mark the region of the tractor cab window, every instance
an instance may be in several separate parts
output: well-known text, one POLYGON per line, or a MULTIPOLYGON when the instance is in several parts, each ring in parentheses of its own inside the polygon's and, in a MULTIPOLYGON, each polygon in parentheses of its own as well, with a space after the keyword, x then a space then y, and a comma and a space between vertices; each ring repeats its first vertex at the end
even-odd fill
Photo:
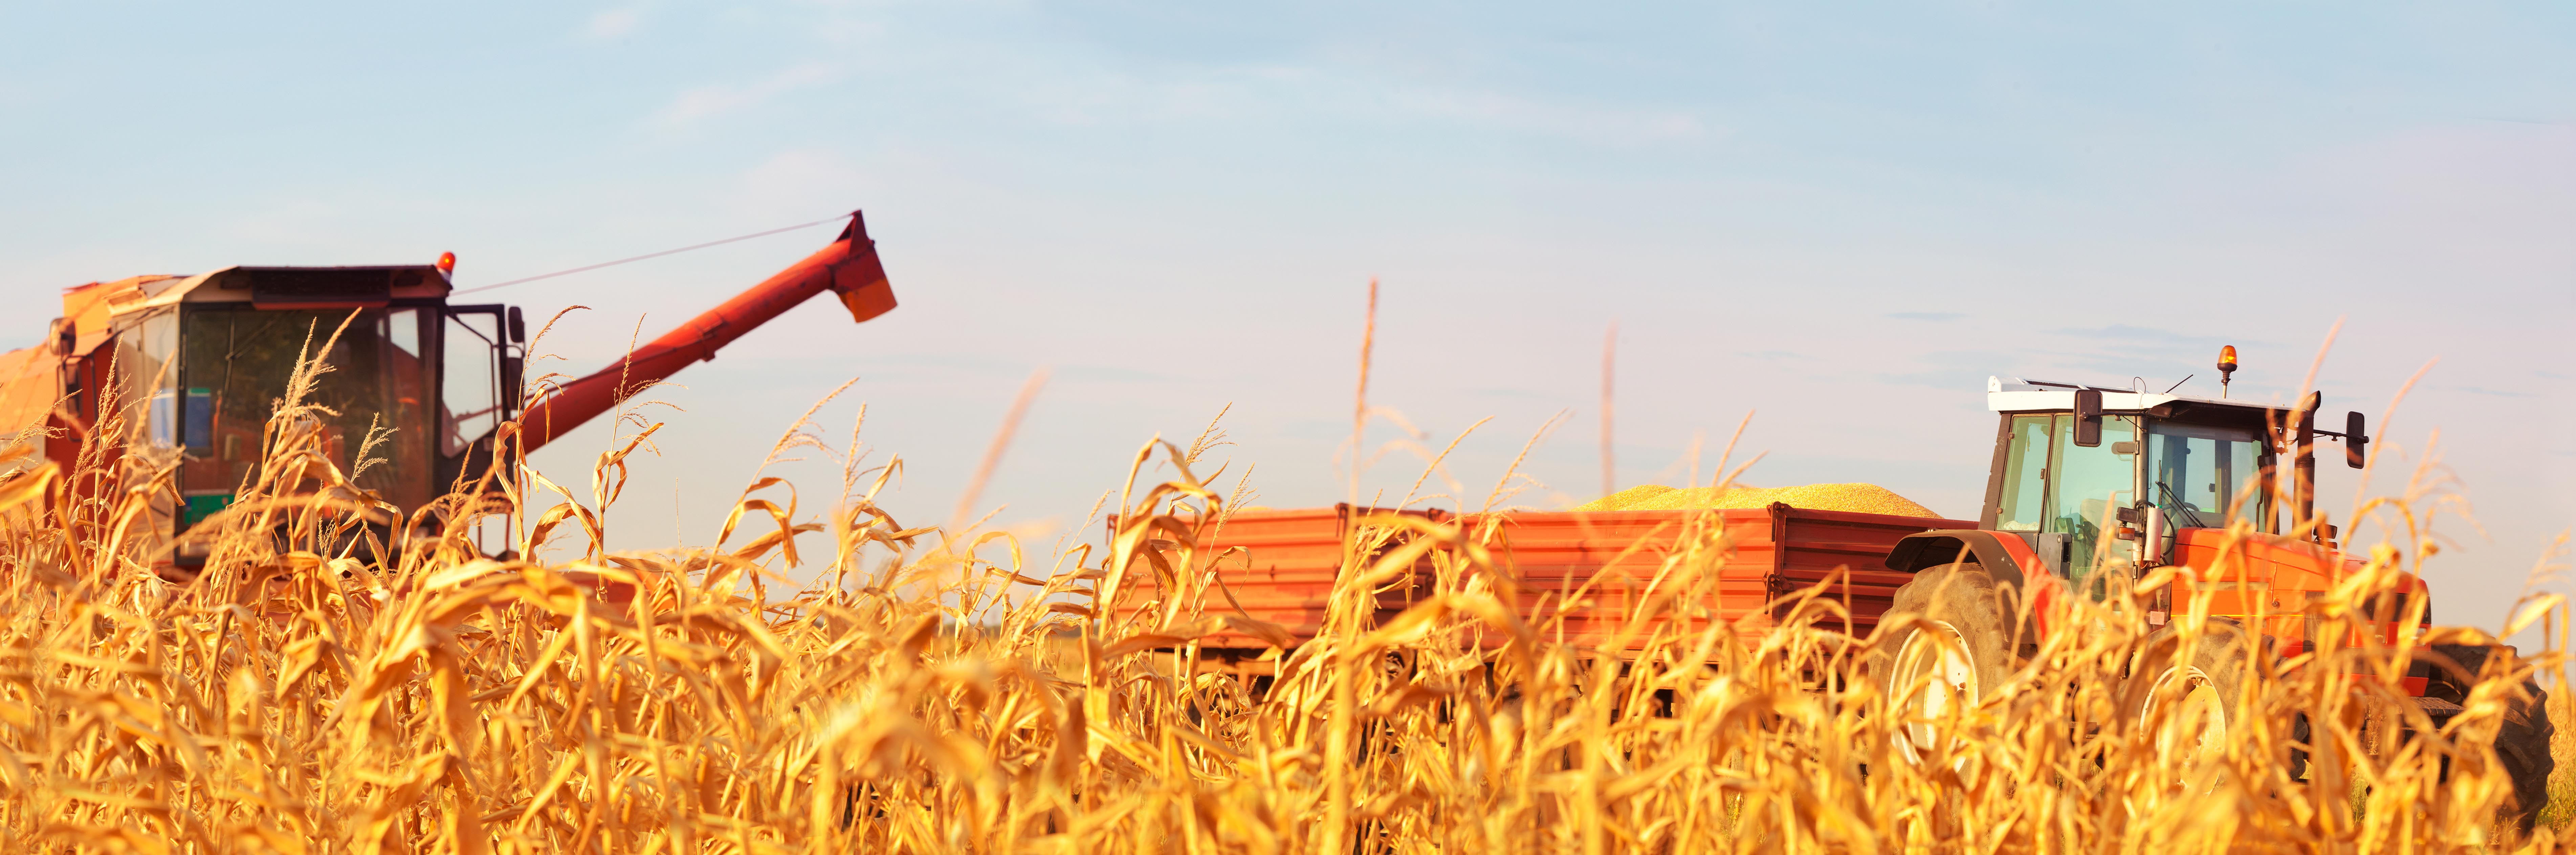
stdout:
POLYGON ((2041 532, 2046 517, 2045 504, 2046 475, 2055 423, 2068 417, 2047 415, 2015 415, 2010 417, 2004 473, 1996 514, 1996 528, 2004 531, 2041 532))
MULTIPOLYGON (((2104 415, 2100 445, 2091 448, 2074 444, 2074 416, 2070 413, 2010 415, 2007 419, 2000 482, 1996 486, 1995 529, 2054 536, 2037 538, 2041 549, 2064 549, 2045 557, 2071 580, 2082 580, 2100 563, 2106 518, 2116 522, 2118 509, 2132 506, 2137 500, 2136 460, 2141 447, 2139 421, 2133 416, 2104 415)), ((2109 552, 2117 559, 2128 558, 2115 542, 2109 552)))
POLYGON ((2260 476, 2265 463, 2264 446, 2253 430, 2164 422, 2149 425, 2148 500, 2158 505, 2175 527, 2223 527, 2240 516, 2266 532, 2271 530, 2269 495, 2260 476))
POLYGON ((2106 548, 2107 527, 2116 529, 2117 509, 2133 506, 2137 500, 2136 463, 2140 442, 2138 423, 2133 416, 2103 415, 2100 445, 2090 448, 2073 444, 2072 415, 2059 417, 2050 476, 2049 514, 2044 531, 2068 535, 2067 576, 2074 580, 2085 580, 2098 565, 2106 548))

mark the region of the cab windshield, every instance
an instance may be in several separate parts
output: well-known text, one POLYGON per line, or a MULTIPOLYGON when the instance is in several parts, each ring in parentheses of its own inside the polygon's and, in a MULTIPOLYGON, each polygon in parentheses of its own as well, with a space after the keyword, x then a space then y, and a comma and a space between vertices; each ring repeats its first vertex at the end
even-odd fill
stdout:
POLYGON ((2271 531, 2269 492, 2263 488, 2264 447, 2253 430, 2155 421, 2149 425, 2148 464, 2149 500, 2162 509, 2175 527, 2223 527, 2241 516, 2263 531, 2271 531))
POLYGON ((2074 444, 2072 414, 2012 415, 2006 447, 2005 471, 1995 519, 1998 530, 2062 535, 2066 546, 2064 568, 2069 579, 2085 579, 2102 560, 2106 519, 2116 525, 2117 509, 2134 506, 2138 498, 2136 464, 2140 426, 2135 416, 2103 415, 2101 443, 2091 448, 2074 444))
MULTIPOLYGON (((257 310, 247 306, 215 305, 190 308, 181 331, 177 432, 187 457, 179 472, 183 529, 227 505, 259 464, 264 426, 287 387, 301 344, 319 349, 349 314, 348 310, 257 310)), ((318 378, 309 402, 324 406, 324 452, 344 473, 359 469, 356 457, 370 429, 389 432, 355 482, 404 508, 416 507, 430 497, 432 484, 431 364, 424 347, 439 315, 434 309, 362 309, 322 357, 332 368, 318 378)))

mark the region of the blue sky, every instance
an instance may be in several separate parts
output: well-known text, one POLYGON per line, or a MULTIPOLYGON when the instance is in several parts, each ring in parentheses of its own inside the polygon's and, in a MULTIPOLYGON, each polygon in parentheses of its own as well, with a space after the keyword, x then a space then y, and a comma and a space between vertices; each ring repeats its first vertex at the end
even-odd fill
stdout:
MULTIPOLYGON (((1231 457, 1270 506, 1338 501, 1366 283, 1383 284, 1372 398, 1439 446, 1487 415, 1449 467, 1479 497, 1552 413, 1571 412, 1525 464, 1536 505, 1587 498, 1599 481, 1599 358, 1606 326, 1620 328, 1615 443, 1622 483, 1685 478, 1694 435, 1714 447, 1749 409, 1754 484, 1873 480, 1948 513, 1972 513, 1994 431, 1980 394, 1987 374, 2208 388, 2217 346, 2243 350, 2239 395, 2287 396, 2339 317, 2345 325, 2319 377, 2330 409, 2381 413, 2408 375, 2438 359, 2390 425, 2396 474, 2422 461, 2438 428, 2440 477, 2474 504, 2477 526, 2447 515, 2438 529, 2456 542, 2431 574, 2444 617, 2493 623, 2576 510, 2569 337, 2576 301, 2576 19, 2553 5, 1885 4, 1848 7, 1090 3, 492 4, 446 8, 13 3, 0 19, 0 347, 34 342, 59 287, 147 272, 192 273, 228 264, 399 263, 458 252, 461 284, 497 281, 866 209, 904 308, 862 327, 817 302, 678 377, 658 459, 643 462, 611 525, 620 547, 706 541, 776 433, 842 379, 861 381, 821 416, 837 438, 865 401, 869 448, 908 461, 891 505, 907 522, 944 520, 1022 380, 1042 365, 1053 372, 981 503, 1031 534, 1072 529, 1148 436, 1189 437, 1226 404, 1231 457)), ((638 322, 652 336, 823 244, 821 228, 490 293, 541 314, 582 303, 548 344, 580 370, 612 360, 638 322)), ((597 425, 540 455, 553 470, 576 475, 609 439, 597 425)), ((1420 465, 1399 451, 1372 468, 1365 488, 1403 491, 1420 465)), ((832 487, 828 468, 789 464, 814 504, 832 487)), ((2336 469, 2325 486, 2335 505, 2357 485, 2336 469)), ((1406 438, 1385 419, 1369 445, 1406 438)))

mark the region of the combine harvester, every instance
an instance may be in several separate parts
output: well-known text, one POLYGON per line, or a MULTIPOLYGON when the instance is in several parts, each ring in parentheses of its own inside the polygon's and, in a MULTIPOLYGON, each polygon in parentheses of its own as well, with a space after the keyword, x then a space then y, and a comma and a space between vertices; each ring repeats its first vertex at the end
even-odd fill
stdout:
MULTIPOLYGON (((154 497, 149 532, 176 542, 155 569, 179 579, 191 575, 206 559, 205 545, 177 537, 228 506, 260 461, 264 430, 304 347, 317 347, 347 319, 347 328, 322 358, 334 369, 320 376, 310 399, 338 413, 320 424, 326 456, 345 473, 371 428, 391 430, 377 464, 356 475, 356 485, 410 514, 495 472, 495 463, 535 450, 737 339, 818 294, 833 292, 859 323, 893 310, 895 298, 861 217, 855 212, 836 241, 591 375, 551 388, 523 408, 526 328, 518 306, 450 303, 453 253, 430 265, 343 267, 229 267, 193 276, 144 276, 71 288, 44 344, 0 354, 0 431, 42 430, 51 436, 31 439, 41 460, 0 460, 0 473, 50 462, 70 474, 86 438, 118 414, 131 435, 100 447, 153 468, 175 466, 175 491, 154 497), (500 426, 515 421, 521 430, 505 434, 500 426)), ((403 534, 388 520, 368 521, 398 547, 403 534)), ((94 478, 71 487, 92 495, 111 486, 94 478)))
MULTIPOLYGON (((2000 419, 1984 500, 1974 521, 1805 508, 1513 511, 1458 519, 1470 531, 1485 531, 1520 615, 1548 638, 1616 657, 1649 634, 1622 631, 1637 589, 1651 580, 1688 533, 1718 524, 1731 548, 1707 607, 1751 637, 1792 616, 1796 592, 1816 586, 1847 615, 1830 628, 1867 638, 1890 612, 1926 615, 1862 665, 1883 689, 1930 684, 1905 702, 1926 719, 1999 688, 2051 634, 2088 631, 2061 619, 2051 601, 2101 595, 2168 565, 2230 568, 2223 580, 2181 580, 2147 596, 2145 622, 2156 630, 2142 667, 2157 689, 2137 696, 2174 699, 2183 744, 2221 745, 2234 727, 2247 648, 2258 646, 2277 656, 2398 639, 2401 620, 2411 613, 2431 621, 2423 581, 2408 574, 2351 636, 2327 638, 2304 608, 2363 566, 2313 514, 2317 438, 2340 439, 2350 467, 2365 465, 2364 418, 2351 412, 2341 433, 2315 429, 2316 393, 2294 408, 2073 384, 1993 378, 1987 400, 2000 419), (2198 594, 2210 597, 2209 623, 2192 650, 2181 650, 2176 608, 2198 594), (2005 612, 1998 590, 2015 591, 2033 620, 2005 612), (2253 536, 2230 542, 2231 520, 2249 521, 2253 536)), ((1199 666, 1264 685, 1281 652, 1317 635, 1356 525, 1386 511, 1343 506, 1306 510, 1245 510, 1228 515, 1195 554, 1214 557, 1204 612, 1248 616, 1267 638, 1236 628, 1200 638, 1199 666)), ((2545 801, 2552 729, 2539 686, 2526 682, 2494 747, 2514 783, 2525 829, 2545 801)), ((2468 685, 2427 658, 2402 678, 2402 689, 2436 725, 2461 711, 2468 685)), ((1412 575, 1375 591, 1379 621, 1432 592, 1433 562, 1426 556, 1412 575)), ((1154 573, 1132 573, 1139 586, 1112 606, 1120 616, 1169 609, 1154 573)), ((2472 679, 2491 656, 2515 656, 2511 647, 2433 645, 2472 679)), ((1408 535, 1401 528, 1373 527, 1380 553, 1408 535)), ((2219 359, 2222 381, 2238 367, 2230 346, 2219 359)), ((1407 510, 1431 523, 1451 519, 1441 510, 1407 510)))

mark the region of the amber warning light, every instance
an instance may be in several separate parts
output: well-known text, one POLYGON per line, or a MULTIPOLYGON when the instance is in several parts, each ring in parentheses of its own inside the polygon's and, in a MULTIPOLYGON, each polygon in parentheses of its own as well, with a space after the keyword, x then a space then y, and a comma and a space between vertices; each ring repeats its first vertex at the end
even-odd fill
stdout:
POLYGON ((2222 398, 2227 398, 2227 390, 2232 372, 2238 368, 2236 349, 2231 345, 2222 347, 2216 367, 2221 374, 2222 390, 2222 398))
MULTIPOLYGON (((456 258, 454 252, 442 252, 435 263, 436 269, 441 273, 442 277, 452 280, 453 271, 455 266, 456 258)), ((2232 355, 2228 358, 2232 359, 2232 355)))

